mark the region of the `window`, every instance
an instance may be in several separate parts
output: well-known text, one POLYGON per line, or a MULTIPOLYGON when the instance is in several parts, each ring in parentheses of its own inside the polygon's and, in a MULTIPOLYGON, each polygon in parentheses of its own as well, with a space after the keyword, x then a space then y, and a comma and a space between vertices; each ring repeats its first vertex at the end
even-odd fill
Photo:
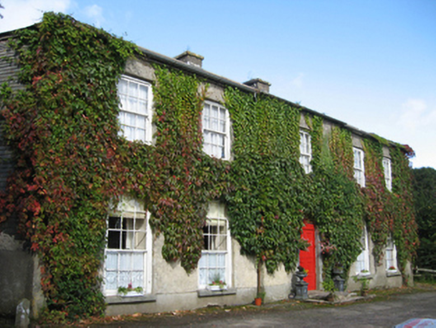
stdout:
POLYGON ((386 186, 389 191, 392 191, 392 176, 391 165, 391 161, 390 159, 385 157, 384 159, 383 157, 383 164, 385 180, 386 186))
POLYGON ((151 88, 150 84, 146 82, 126 76, 122 76, 118 84, 118 93, 120 100, 120 105, 119 120, 122 131, 120 134, 130 141, 138 140, 150 143, 152 138, 151 119, 151 105, 152 101, 151 88))
POLYGON ((198 267, 199 269, 199 288, 202 289, 206 288, 217 277, 225 282, 229 288, 231 285, 231 262, 230 258, 231 250, 231 241, 227 218, 225 216, 225 206, 218 202, 210 202, 206 223, 203 229, 204 241, 204 245, 198 267))
POLYGON ((396 248, 392 237, 393 236, 389 236, 387 242, 385 257, 386 263, 386 269, 389 271, 397 271, 396 249, 396 248))
POLYGON ((312 152, 311 147, 311 139, 310 134, 304 131, 300 131, 300 162, 306 174, 311 172, 312 170, 310 163, 311 161, 311 156, 312 152))
POLYGON ((148 225, 148 214, 140 203, 131 199, 123 199, 118 206, 117 210, 109 216, 108 220, 107 237, 107 245, 105 251, 106 258, 105 263, 105 277, 104 284, 106 296, 116 295, 119 287, 127 287, 130 283, 133 288, 142 287, 144 293, 151 293, 151 231, 148 225))
POLYGON ((359 255, 356 261, 356 274, 359 275, 370 275, 369 260, 368 240, 368 236, 366 226, 365 226, 362 232, 361 241, 360 239, 362 252, 359 255))
POLYGON ((354 177, 357 182, 361 187, 365 187, 364 163, 364 153, 361 149, 353 148, 354 158, 354 177))
POLYGON ((202 115, 203 137, 203 151, 209 155, 217 158, 226 159, 230 159, 230 121, 227 109, 216 103, 209 102, 205 102, 202 115))

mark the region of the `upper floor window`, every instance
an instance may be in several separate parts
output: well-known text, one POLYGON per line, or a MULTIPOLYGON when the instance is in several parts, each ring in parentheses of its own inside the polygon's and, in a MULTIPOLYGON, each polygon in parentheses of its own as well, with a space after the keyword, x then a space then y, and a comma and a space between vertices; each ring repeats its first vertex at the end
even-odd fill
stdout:
POLYGON ((228 221, 225 214, 225 207, 222 203, 216 202, 210 202, 206 223, 203 229, 204 243, 200 260, 198 265, 199 275, 199 289, 207 288, 214 280, 218 279, 226 283, 226 286, 231 287, 231 260, 230 256, 231 252, 231 242, 230 233, 228 225, 228 221))
POLYGON ((365 183, 364 164, 364 154, 363 150, 357 148, 353 148, 354 158, 354 177, 357 182, 361 187, 365 187, 365 183))
POLYGON ((118 84, 118 93, 120 100, 119 122, 122 130, 122 134, 126 139, 131 141, 138 140, 143 141, 148 143, 151 142, 152 136, 151 120, 152 116, 151 110, 152 98, 151 85, 147 82, 126 76, 122 76, 118 84))
POLYGON ((230 121, 228 111, 227 109, 216 103, 207 101, 204 105, 202 116, 203 138, 203 151, 209 155, 217 158, 226 159, 230 159, 230 121))
POLYGON ((151 231, 148 224, 149 214, 145 210, 143 205, 135 200, 124 198, 118 205, 117 210, 109 215, 107 226, 107 243, 105 251, 104 276, 104 291, 106 296, 116 295, 119 287, 126 287, 130 286, 133 288, 142 287, 142 293, 151 293, 151 254, 152 240, 151 231))
POLYGON ((310 165, 312 153, 311 146, 311 138, 310 134, 304 131, 300 131, 300 158, 299 160, 305 172, 306 173, 310 173, 312 170, 311 165, 310 165))
POLYGON ((356 274, 359 275, 370 275, 369 260, 369 259, 368 236, 366 226, 365 226, 362 232, 361 238, 360 240, 361 246, 361 250, 362 250, 358 257, 356 261, 356 274))
POLYGON ((391 165, 391 161, 389 158, 385 157, 384 156, 383 161, 384 174, 386 186, 389 191, 392 191, 392 176, 391 165))

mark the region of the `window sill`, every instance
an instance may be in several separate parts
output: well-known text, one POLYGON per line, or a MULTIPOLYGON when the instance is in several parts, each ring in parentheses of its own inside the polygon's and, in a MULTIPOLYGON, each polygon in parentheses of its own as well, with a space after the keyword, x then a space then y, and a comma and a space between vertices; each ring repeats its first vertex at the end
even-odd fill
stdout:
POLYGON ((112 296, 107 296, 106 299, 106 303, 110 305, 111 304, 122 304, 141 303, 152 302, 156 302, 157 298, 155 295, 147 294, 149 295, 135 296, 130 297, 112 296))
POLYGON ((393 271, 389 270, 386 271, 386 276, 388 277, 401 276, 401 273, 397 270, 393 271))
POLYGON ((373 279, 373 275, 370 273, 360 273, 355 276, 356 278, 357 276, 357 280, 361 280, 366 279, 368 280, 373 279))
POLYGON ((211 291, 206 289, 198 290, 198 297, 213 297, 218 296, 235 295, 236 293, 236 289, 234 288, 227 288, 229 289, 216 291, 211 291))

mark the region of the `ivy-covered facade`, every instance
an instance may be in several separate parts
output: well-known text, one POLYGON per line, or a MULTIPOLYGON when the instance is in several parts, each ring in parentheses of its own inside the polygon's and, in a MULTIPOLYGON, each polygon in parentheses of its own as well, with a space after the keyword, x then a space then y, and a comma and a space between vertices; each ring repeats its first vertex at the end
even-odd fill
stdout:
POLYGON ((201 66, 203 57, 189 52, 172 58, 149 51, 61 14, 46 13, 41 24, 0 35, 1 66, 0 153, 0 245, 13 236, 16 240, 0 252, 28 252, 29 278, 36 287, 30 292, 18 290, 18 295, 33 299, 33 316, 58 322, 96 315, 181 310, 216 304, 251 303, 259 289, 266 293, 266 301, 286 299, 292 291, 293 274, 299 264, 308 270, 309 289, 331 289, 333 267, 342 266, 349 290, 359 288, 352 278, 369 279, 371 287, 399 286, 411 280, 410 263, 418 243, 414 216, 408 158, 414 154, 410 148, 353 128, 345 123, 270 94, 268 83, 259 79, 238 83, 206 71, 201 66))

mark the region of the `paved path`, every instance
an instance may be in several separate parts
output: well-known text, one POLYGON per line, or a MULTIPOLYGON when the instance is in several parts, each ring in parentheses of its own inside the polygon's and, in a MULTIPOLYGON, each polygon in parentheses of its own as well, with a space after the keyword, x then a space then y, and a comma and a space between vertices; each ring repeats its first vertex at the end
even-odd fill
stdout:
POLYGON ((395 296, 385 301, 364 302, 332 307, 321 307, 317 306, 306 309, 295 310, 290 303, 272 308, 267 308, 263 311, 230 311, 229 313, 207 314, 200 315, 196 314, 168 316, 148 318, 138 322, 120 322, 102 326, 92 326, 96 327, 215 327, 248 327, 252 328, 261 327, 363 327, 391 327, 413 318, 431 318, 436 319, 436 291, 395 296))

